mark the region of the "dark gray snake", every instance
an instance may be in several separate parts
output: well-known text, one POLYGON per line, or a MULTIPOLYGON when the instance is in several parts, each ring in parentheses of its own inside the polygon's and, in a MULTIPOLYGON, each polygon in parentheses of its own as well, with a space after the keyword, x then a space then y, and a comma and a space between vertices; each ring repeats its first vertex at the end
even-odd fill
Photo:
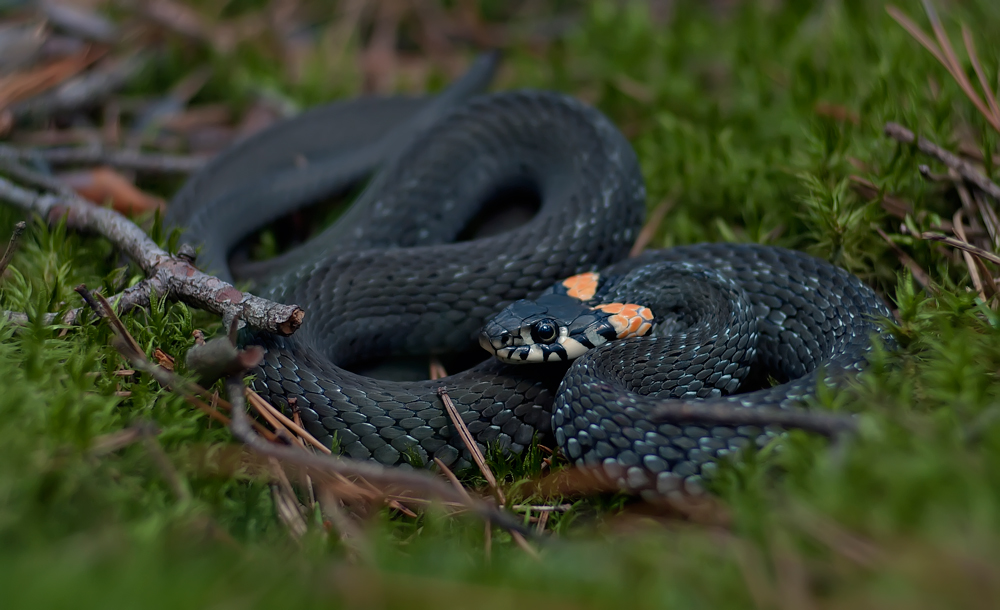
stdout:
POLYGON ((696 489, 719 457, 765 442, 778 431, 753 427, 707 427, 650 421, 649 410, 665 398, 709 398, 748 407, 790 407, 813 392, 822 377, 860 368, 879 317, 890 315, 884 303, 856 277, 825 262, 797 252, 759 245, 705 244, 647 252, 638 258, 625 258, 644 218, 645 190, 634 152, 616 127, 595 109, 557 93, 529 91, 473 96, 490 81, 497 58, 482 57, 462 79, 435 98, 365 98, 320 107, 268 129, 219 156, 186 184, 171 204, 168 222, 187 228, 185 240, 202 246, 200 266, 228 278, 227 253, 248 233, 274 219, 374 175, 348 213, 314 239, 271 261, 248 267, 261 295, 302 306, 308 313, 302 328, 291 337, 246 333, 242 339, 267 348, 253 386, 281 404, 294 396, 308 430, 325 443, 337 441, 346 455, 390 465, 427 464, 434 458, 461 468, 469 457, 444 411, 438 389, 445 388, 477 442, 520 452, 535 438, 553 434, 565 454, 579 464, 597 465, 623 488, 657 494, 696 489), (519 299, 536 299, 568 277, 600 269, 599 296, 645 305, 655 314, 650 336, 616 341, 591 349, 571 363, 509 364, 492 357, 470 369, 436 381, 386 381, 360 375, 341 368, 382 357, 460 352, 476 345, 485 325, 507 307, 481 341, 488 347, 504 332, 516 332, 519 299), (531 193, 541 204, 528 222, 494 235, 469 230, 481 220, 485 202, 505 195, 531 193), (781 384, 726 397, 745 381, 769 376, 781 384))

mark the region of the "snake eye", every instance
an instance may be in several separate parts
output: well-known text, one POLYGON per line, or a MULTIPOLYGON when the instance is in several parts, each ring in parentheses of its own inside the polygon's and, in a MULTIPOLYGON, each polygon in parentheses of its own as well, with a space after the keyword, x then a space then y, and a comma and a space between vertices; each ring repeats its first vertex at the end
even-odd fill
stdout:
POLYGON ((557 327, 553 321, 548 319, 544 319, 535 323, 531 328, 532 337, 536 342, 543 343, 550 343, 556 339, 558 335, 557 327))

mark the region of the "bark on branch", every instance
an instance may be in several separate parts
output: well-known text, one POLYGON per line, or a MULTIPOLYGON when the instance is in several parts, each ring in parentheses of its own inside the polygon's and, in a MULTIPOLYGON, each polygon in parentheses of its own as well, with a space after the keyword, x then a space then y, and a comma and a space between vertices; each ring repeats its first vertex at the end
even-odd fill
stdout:
MULTIPOLYGON (((283 305, 240 291, 230 284, 200 271, 186 258, 172 255, 158 246, 143 230, 121 214, 111 209, 96 206, 65 190, 55 194, 45 194, 20 187, 0 177, 0 198, 26 211, 36 213, 53 223, 65 215, 68 226, 80 230, 92 231, 103 236, 139 266, 147 276, 146 280, 112 298, 117 304, 120 312, 149 304, 151 294, 183 301, 190 305, 222 316, 225 322, 238 318, 253 328, 289 336, 301 325, 305 312, 296 305, 283 305)), ((34 172, 21 167, 18 178, 26 178, 34 172)), ((76 323, 79 311, 69 317, 69 323, 76 323)), ((48 177, 38 176, 38 182, 48 182, 48 177)))
POLYGON ((1000 187, 981 172, 974 166, 950 152, 938 146, 925 138, 916 136, 912 131, 899 124, 890 122, 885 125, 884 130, 885 134, 901 143, 914 144, 923 153, 937 159, 944 165, 957 171, 961 177, 995 199, 1000 201, 1000 187))

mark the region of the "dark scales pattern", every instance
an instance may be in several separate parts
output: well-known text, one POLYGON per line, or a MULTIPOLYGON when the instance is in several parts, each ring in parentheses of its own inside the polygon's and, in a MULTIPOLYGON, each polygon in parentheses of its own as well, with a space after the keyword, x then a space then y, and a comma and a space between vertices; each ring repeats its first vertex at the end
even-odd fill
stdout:
POLYGON ((565 378, 567 365, 512 366, 491 361, 439 381, 392 382, 359 376, 340 367, 354 361, 385 356, 456 351, 473 345, 484 322, 515 300, 534 297, 562 278, 608 266, 624 258, 643 220, 645 191, 634 152, 619 131, 599 112, 563 95, 540 92, 506 93, 464 100, 489 80, 494 61, 482 62, 442 96, 420 100, 361 100, 327 106, 270 129, 221 156, 189 182, 172 204, 169 222, 188 228, 187 241, 207 245, 200 260, 226 277, 225 252, 251 229, 381 167, 356 204, 332 227, 302 247, 260 267, 262 295, 301 305, 308 312, 303 327, 291 338, 249 333, 243 337, 268 349, 253 386, 278 404, 295 397, 308 430, 328 444, 335 434, 347 456, 389 464, 428 463, 435 456, 450 465, 464 466, 469 457, 446 416, 436 390, 445 387, 477 441, 520 451, 537 435, 556 434, 563 451, 581 463, 598 464, 624 488, 667 493, 696 488, 714 460, 747 445, 765 442, 769 430, 652 424, 644 417, 658 393, 667 396, 697 395, 747 405, 790 405, 816 387, 817 368, 854 370, 862 363, 875 316, 889 314, 884 304, 855 277, 807 255, 761 246, 698 245, 647 254, 615 264, 605 274, 623 275, 650 261, 693 262, 721 273, 714 288, 687 290, 698 304, 722 294, 730 335, 720 344, 698 347, 674 336, 655 339, 670 348, 679 370, 660 370, 658 356, 643 340, 625 342, 576 361, 565 378), (534 185, 543 203, 540 212, 524 226, 492 237, 454 243, 483 200, 510 183, 534 185), (762 366, 791 383, 756 393, 726 397, 750 367, 762 366))
POLYGON ((685 292, 693 297, 683 302, 710 321, 661 337, 639 338, 612 343, 591 351, 575 361, 560 386, 553 410, 553 427, 560 447, 579 465, 598 466, 623 489, 656 495, 701 492, 703 478, 713 476, 717 460, 751 446, 762 446, 781 430, 743 426, 737 427, 658 424, 651 422, 648 414, 665 399, 702 399, 727 402, 737 407, 793 408, 815 391, 817 384, 860 370, 874 335, 882 335, 878 319, 892 316, 884 302, 855 276, 809 255, 780 248, 748 244, 701 244, 651 252, 610 266, 603 274, 628 277, 644 269, 671 268, 676 265, 713 270, 719 277, 676 279, 666 289, 638 282, 621 288, 615 297, 650 306, 658 317, 657 302, 685 292), (735 381, 744 378, 754 367, 785 383, 757 391, 730 395, 735 381), (736 289, 728 303, 721 299, 708 307, 705 295, 726 290, 727 282, 736 289))

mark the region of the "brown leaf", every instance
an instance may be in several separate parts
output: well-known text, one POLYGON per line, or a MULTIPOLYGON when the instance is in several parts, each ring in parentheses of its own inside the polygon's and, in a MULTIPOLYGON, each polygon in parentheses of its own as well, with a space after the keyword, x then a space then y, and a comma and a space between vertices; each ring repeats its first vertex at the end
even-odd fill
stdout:
POLYGON ((158 348, 154 350, 153 357, 161 367, 169 371, 174 371, 174 358, 158 348))
POLYGON ((59 178, 84 198, 98 204, 110 203, 115 210, 126 215, 136 215, 164 208, 164 200, 139 190, 127 179, 109 167, 99 167, 92 170, 62 173, 59 178))

